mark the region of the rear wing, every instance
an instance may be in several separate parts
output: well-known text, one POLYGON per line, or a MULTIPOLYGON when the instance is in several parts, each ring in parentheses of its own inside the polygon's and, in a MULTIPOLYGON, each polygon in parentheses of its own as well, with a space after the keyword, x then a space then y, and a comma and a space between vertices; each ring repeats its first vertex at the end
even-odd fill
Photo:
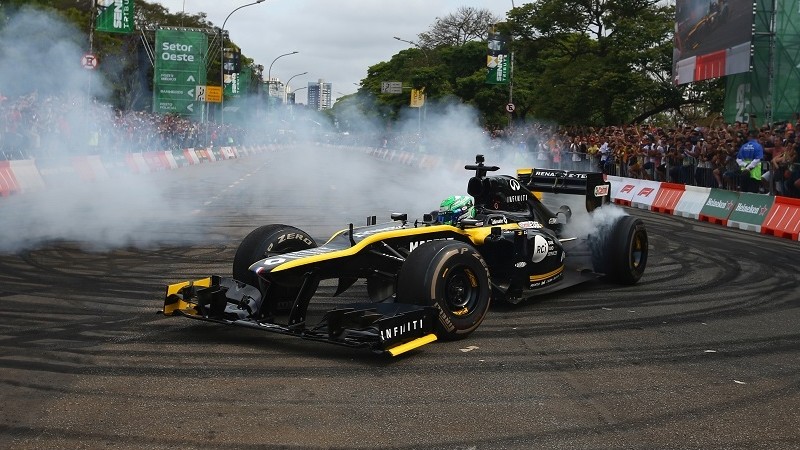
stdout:
POLYGON ((532 192, 541 192, 561 194, 586 195, 587 210, 591 211, 607 202, 611 202, 611 193, 610 182, 606 181, 602 173, 533 168, 522 168, 517 170, 517 179, 532 192))

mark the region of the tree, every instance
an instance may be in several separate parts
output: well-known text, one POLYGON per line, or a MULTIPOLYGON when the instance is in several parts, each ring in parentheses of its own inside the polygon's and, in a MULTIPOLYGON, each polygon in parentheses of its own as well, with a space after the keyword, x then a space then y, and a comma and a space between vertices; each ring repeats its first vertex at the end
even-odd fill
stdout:
POLYGON ((484 41, 486 40, 489 27, 500 20, 488 10, 462 6, 454 12, 436 20, 429 30, 418 35, 421 47, 434 48, 446 46, 459 46, 475 40, 484 41))
MULTIPOLYGON (((545 120, 563 125, 613 125, 707 112, 711 114, 721 108, 722 83, 718 81, 675 86, 671 79, 674 17, 674 8, 657 0, 536 0, 508 12, 508 21, 495 24, 497 30, 511 36, 510 47, 514 54, 513 86, 514 122, 545 120)), ((456 100, 478 108, 483 126, 505 126, 509 118, 504 109, 509 97, 508 86, 486 84, 486 32, 493 19, 480 26, 481 40, 466 39, 456 19, 438 19, 429 32, 420 34, 420 47, 403 50, 389 60, 370 67, 367 78, 362 81, 362 90, 373 95, 372 99, 385 117, 394 118, 408 103, 408 95, 380 94, 381 81, 401 81, 414 87, 425 86, 430 107, 456 100)))
MULTIPOLYGON (((94 32, 92 50, 101 63, 96 70, 102 75, 109 95, 106 99, 119 109, 149 109, 151 100, 153 70, 152 61, 147 55, 152 55, 152 46, 154 42, 154 30, 161 26, 185 27, 208 30, 212 36, 217 28, 208 20, 205 13, 192 14, 178 13, 171 13, 163 6, 157 3, 143 0, 135 0, 135 15, 136 31, 131 34, 123 34, 94 32)), ((72 37, 78 46, 88 50, 92 16, 92 2, 71 0, 0 0, 0 29, 8 25, 8 19, 24 8, 43 10, 58 17, 78 30, 72 37)), ((207 68, 209 80, 220 80, 219 44, 214 47, 213 41, 209 52, 207 68)), ((242 55, 243 65, 251 65, 253 60, 242 55)), ((44 33, 48 30, 32 30, 31 33, 44 33)), ((226 41, 226 45, 235 46, 234 42, 226 41)))
POLYGON ((576 2, 563 0, 539 0, 511 10, 507 26, 514 37, 514 47, 517 52, 515 74, 521 72, 533 74, 533 104, 528 107, 537 117, 549 119, 565 124, 613 124, 641 121, 660 111, 679 108, 683 103, 698 101, 686 98, 683 87, 674 86, 670 80, 674 7, 657 0, 580 0, 576 2))

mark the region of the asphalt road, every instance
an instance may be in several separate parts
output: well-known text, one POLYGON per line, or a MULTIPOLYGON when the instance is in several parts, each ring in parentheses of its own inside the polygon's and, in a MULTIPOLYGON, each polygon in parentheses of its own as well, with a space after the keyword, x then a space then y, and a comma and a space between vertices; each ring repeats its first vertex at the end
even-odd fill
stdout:
MULTIPOLYGON (((158 315, 164 284, 215 273, 227 276, 238 241, 255 226, 277 222, 296 224, 320 239, 391 202, 354 191, 354 186, 312 173, 291 172, 294 188, 280 180, 282 154, 218 163, 147 176, 148 183, 162 187, 171 203, 157 205, 150 221, 138 225, 152 241, 85 250, 85 243, 55 240, 0 256, 0 447, 12 449, 186 448, 288 449, 299 448, 385 449, 674 448, 800 449, 800 286, 798 271, 799 243, 639 210, 627 210, 645 221, 650 239, 650 262, 641 283, 630 288, 595 282, 511 308, 495 306, 481 327, 465 341, 435 343, 394 359, 325 344, 158 315), (272 189, 254 189, 255 180, 267 181, 272 189), (299 186, 313 185, 313 194, 297 192, 299 186)), ((0 199, 0 213, 22 214, 37 197, 0 199)), ((360 172, 362 176, 395 170, 383 165, 360 172)), ((398 181, 375 186, 374 190, 402 188, 398 181)), ((365 295, 361 283, 348 296, 365 295)), ((334 287, 325 283, 320 293, 330 295, 334 287)), ((407 200, 434 204, 438 198, 407 200)), ((336 300, 323 299, 321 308, 336 300)))

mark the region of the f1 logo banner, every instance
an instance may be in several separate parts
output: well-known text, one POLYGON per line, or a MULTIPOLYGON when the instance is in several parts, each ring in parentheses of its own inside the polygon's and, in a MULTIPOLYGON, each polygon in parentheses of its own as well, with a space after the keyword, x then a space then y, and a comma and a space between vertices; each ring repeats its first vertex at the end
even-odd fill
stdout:
POLYGON ((132 33, 134 29, 134 0, 98 0, 98 15, 96 20, 95 29, 101 32, 132 33))
POLYGON ((208 44, 206 34, 196 31, 158 29, 156 33, 156 46, 155 50, 156 60, 154 74, 154 91, 153 112, 161 114, 178 114, 186 116, 200 115, 202 109, 196 105, 197 97, 197 86, 207 85, 205 58, 208 44))

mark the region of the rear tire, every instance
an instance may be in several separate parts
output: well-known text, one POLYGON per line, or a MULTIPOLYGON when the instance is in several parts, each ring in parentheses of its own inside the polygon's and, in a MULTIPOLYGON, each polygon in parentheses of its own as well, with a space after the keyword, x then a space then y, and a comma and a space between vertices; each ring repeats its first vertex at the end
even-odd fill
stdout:
POLYGON ((482 257, 474 247, 463 242, 443 240, 429 242, 421 245, 411 253, 402 266, 398 275, 396 301, 402 303, 437 307, 439 311, 435 332, 438 338, 444 340, 462 339, 478 328, 487 313, 491 299, 491 290, 488 267, 482 257))
MULTIPOLYGON (((240 244, 234 257, 233 266, 233 278, 259 288, 258 276, 248 269, 253 263, 270 256, 318 247, 316 241, 302 230, 291 226, 276 224, 260 226, 247 235, 240 244)), ((261 293, 269 296, 265 300, 268 304, 276 305, 275 311, 281 311, 289 309, 297 296, 301 285, 301 281, 293 280, 282 284, 273 283, 269 286, 268 293, 261 293)))
POLYGON ((609 281, 627 285, 636 284, 642 276, 646 267, 648 255, 648 239, 646 230, 641 219, 630 216, 623 216, 610 225, 604 226, 590 236, 590 246, 592 250, 592 262, 595 271, 604 274, 609 281))

